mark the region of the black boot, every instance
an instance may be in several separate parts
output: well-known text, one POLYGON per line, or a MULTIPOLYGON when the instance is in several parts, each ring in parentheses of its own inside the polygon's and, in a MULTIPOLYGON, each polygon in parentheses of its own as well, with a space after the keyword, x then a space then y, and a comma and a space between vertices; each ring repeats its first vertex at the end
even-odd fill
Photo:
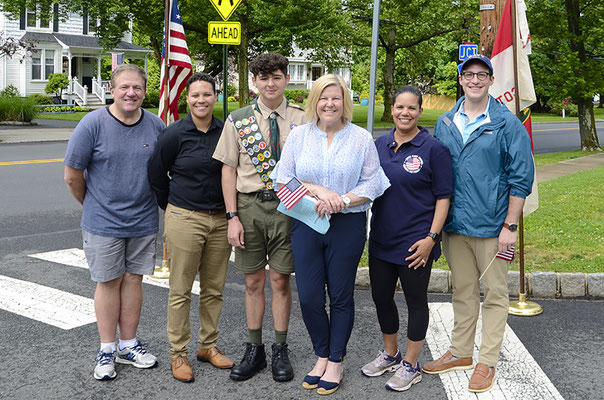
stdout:
POLYGON ((264 344, 246 343, 246 350, 242 360, 240 363, 233 367, 230 374, 230 378, 237 381, 243 381, 251 378, 259 371, 267 366, 264 344))
POLYGON ((275 343, 272 346, 272 372, 274 381, 282 382, 291 381, 294 377, 293 367, 290 362, 288 352, 288 345, 284 343, 279 344, 275 343))

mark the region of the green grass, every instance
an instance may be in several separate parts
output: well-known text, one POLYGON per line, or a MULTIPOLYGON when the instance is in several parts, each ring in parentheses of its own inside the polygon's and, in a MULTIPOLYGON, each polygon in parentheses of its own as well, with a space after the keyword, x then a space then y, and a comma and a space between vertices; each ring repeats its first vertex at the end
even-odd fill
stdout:
POLYGON ((64 120, 65 121, 80 121, 84 116, 88 114, 88 112, 75 112, 71 113, 41 114, 40 114, 36 117, 39 119, 64 120))
MULTIPOLYGON (((539 184, 539 208, 524 219, 525 247, 525 269, 527 273, 538 271, 600 273, 604 272, 604 202, 604 185, 594 183, 604 181, 604 166, 564 176, 539 184)), ((444 256, 434 264, 434 268, 449 269, 444 256)), ((511 270, 519 270, 518 257, 511 264, 511 270)), ((368 266, 366 250, 359 266, 368 266)))
POLYGON ((584 152, 580 150, 572 150, 568 151, 552 153, 536 155, 534 157, 536 166, 538 167, 555 163, 562 161, 578 158, 585 156, 596 154, 601 154, 603 151, 584 152))

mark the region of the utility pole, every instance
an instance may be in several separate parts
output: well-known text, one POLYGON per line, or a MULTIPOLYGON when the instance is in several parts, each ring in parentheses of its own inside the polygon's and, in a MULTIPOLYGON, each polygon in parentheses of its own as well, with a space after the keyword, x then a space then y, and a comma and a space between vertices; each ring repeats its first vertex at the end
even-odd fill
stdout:
POLYGON ((479 53, 489 57, 491 56, 493 48, 497 30, 501 17, 505 3, 505 0, 480 0, 480 38, 479 53))

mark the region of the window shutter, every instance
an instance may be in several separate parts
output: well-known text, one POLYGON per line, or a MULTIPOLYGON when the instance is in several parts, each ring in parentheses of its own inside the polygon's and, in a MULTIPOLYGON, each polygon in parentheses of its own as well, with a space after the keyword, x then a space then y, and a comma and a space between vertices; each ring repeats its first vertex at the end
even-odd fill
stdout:
POLYGON ((59 30, 59 5, 60 4, 56 3, 54 4, 53 5, 53 32, 58 32, 59 30))
POLYGON ((83 10, 83 33, 84 35, 88 34, 88 12, 86 6, 83 10))
POLYGON ((26 29, 25 24, 25 9, 22 9, 20 15, 20 30, 24 30, 26 29))

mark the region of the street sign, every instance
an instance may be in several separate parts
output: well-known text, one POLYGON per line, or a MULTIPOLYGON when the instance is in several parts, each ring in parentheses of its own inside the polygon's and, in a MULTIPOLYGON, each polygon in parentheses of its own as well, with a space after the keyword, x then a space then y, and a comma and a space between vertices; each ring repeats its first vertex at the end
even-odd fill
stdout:
POLYGON ((478 47, 476 44, 469 42, 465 42, 467 43, 460 44, 459 47, 459 61, 463 61, 467 58, 478 53, 478 47))
POLYGON ((242 0, 209 0, 220 15, 224 21, 228 21, 231 16, 242 0))
POLYGON ((208 26, 208 43, 213 44, 236 45, 240 45, 241 41, 241 26, 240 22, 209 21, 208 26))

